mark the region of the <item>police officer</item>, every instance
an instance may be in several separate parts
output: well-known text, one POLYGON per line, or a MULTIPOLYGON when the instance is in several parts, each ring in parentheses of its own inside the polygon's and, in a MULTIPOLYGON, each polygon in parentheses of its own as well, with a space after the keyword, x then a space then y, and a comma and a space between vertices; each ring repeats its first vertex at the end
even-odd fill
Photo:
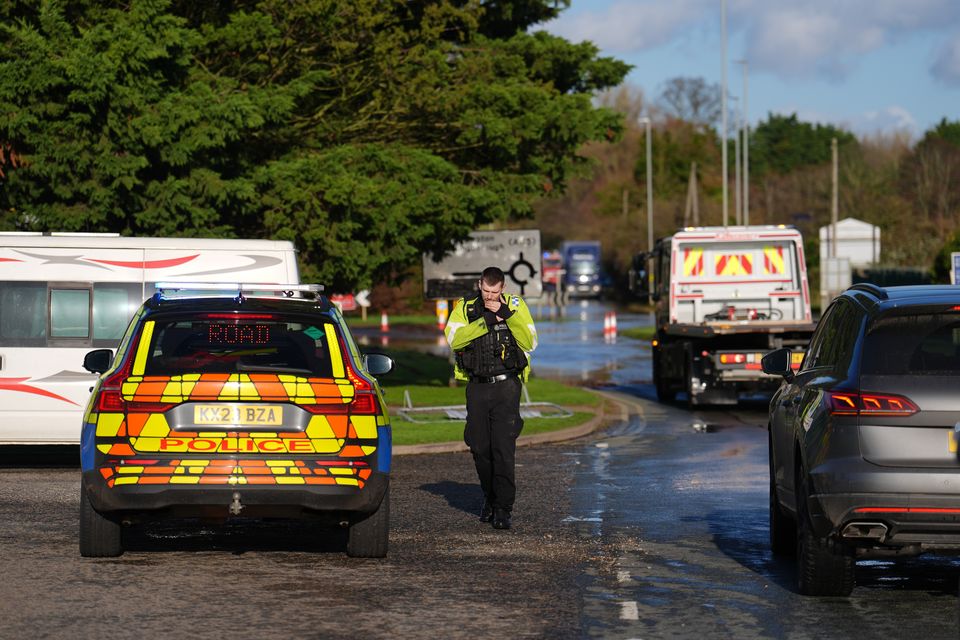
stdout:
POLYGON ((479 294, 473 299, 461 298, 455 303, 445 329, 445 335, 456 357, 455 378, 467 381, 466 392, 467 419, 463 437, 472 454, 485 500, 480 515, 481 522, 492 522, 494 528, 508 530, 511 526, 511 513, 515 498, 515 460, 516 440, 523 426, 519 411, 522 383, 526 381, 530 368, 527 355, 535 349, 537 342, 536 329, 527 305, 519 296, 503 294, 505 279, 503 271, 495 266, 484 270, 478 283, 479 294))

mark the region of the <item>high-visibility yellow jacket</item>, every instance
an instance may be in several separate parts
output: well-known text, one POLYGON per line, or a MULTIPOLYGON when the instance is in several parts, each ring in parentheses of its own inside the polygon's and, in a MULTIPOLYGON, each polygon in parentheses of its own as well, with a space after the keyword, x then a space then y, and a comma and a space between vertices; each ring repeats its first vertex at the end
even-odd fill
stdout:
MULTIPOLYGON (((474 303, 484 306, 478 296, 470 299, 461 298, 456 301, 444 330, 446 338, 452 350, 456 352, 461 350, 474 340, 486 334, 489 329, 482 316, 471 322, 467 316, 467 304, 474 303)), ((530 353, 537 347, 537 334, 533 319, 525 302, 517 295, 501 294, 501 299, 513 313, 505 321, 519 348, 526 353, 528 362, 521 375, 523 382, 528 379, 530 368, 530 353)), ((470 380, 467 373, 458 364, 455 368, 455 378, 459 380, 470 380)))

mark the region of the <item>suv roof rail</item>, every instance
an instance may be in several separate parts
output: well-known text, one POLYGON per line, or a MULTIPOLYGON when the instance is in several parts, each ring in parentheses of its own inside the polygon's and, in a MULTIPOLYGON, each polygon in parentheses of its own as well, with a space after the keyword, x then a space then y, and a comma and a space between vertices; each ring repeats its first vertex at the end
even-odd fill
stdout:
POLYGON ((189 282, 158 282, 154 285, 157 291, 154 297, 162 299, 200 297, 235 297, 245 298, 270 297, 316 299, 323 293, 324 287, 319 284, 277 284, 189 282))
POLYGON ((888 293, 881 287, 875 284, 867 282, 853 284, 848 290, 857 290, 866 292, 871 294, 882 300, 888 299, 888 293))

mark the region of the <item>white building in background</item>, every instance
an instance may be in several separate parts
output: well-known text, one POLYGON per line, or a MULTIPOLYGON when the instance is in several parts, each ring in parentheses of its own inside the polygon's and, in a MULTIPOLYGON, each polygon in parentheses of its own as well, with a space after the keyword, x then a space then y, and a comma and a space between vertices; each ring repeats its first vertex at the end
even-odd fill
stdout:
POLYGON ((841 257, 849 258, 850 266, 854 268, 871 266, 880 262, 880 245, 881 231, 879 227, 853 218, 846 218, 837 222, 836 236, 837 242, 836 256, 832 252, 833 226, 829 224, 819 228, 820 250, 819 254, 822 260, 826 258, 841 257))
POLYGON ((836 229, 836 247, 833 243, 834 226, 829 224, 819 228, 820 282, 820 292, 821 310, 825 310, 831 299, 852 285, 852 269, 876 265, 880 260, 880 229, 875 225, 852 218, 846 218, 837 222, 836 229))

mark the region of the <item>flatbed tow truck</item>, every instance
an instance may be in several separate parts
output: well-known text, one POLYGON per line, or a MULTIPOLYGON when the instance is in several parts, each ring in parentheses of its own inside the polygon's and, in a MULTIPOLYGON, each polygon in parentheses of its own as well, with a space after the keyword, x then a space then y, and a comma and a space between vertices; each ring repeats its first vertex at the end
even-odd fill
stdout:
POLYGON ((815 326, 811 316, 810 297, 801 234, 790 226, 689 227, 658 241, 652 252, 638 255, 634 263, 652 265, 652 292, 641 285, 649 279, 639 278, 638 295, 651 295, 655 302, 656 332, 652 341, 654 382, 659 400, 672 401, 683 392, 689 405, 716 404, 736 404, 740 393, 774 390, 781 379, 762 373, 760 360, 766 352, 785 346, 794 350, 793 366, 797 369, 815 326))

